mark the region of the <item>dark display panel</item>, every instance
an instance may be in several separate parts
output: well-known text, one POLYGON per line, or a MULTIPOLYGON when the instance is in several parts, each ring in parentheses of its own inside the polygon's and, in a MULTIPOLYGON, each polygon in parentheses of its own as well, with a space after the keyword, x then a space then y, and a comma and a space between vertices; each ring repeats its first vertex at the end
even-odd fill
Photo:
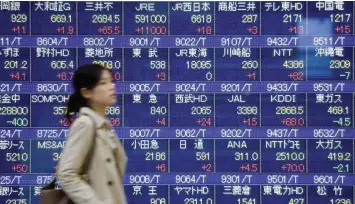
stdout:
POLYGON ((99 63, 110 69, 117 87, 118 103, 107 109, 107 115, 126 151, 129 161, 124 180, 129 204, 176 204, 354 204, 355 185, 354 150, 354 89, 354 2, 328 1, 303 2, 299 1, 281 2, 203 1, 179 2, 95 2, 18 2, 0 1, 0 137, 0 203, 38 204, 40 188, 51 181, 68 133, 68 123, 63 116, 66 111, 65 103, 72 90, 71 81, 76 67, 89 63, 99 63))

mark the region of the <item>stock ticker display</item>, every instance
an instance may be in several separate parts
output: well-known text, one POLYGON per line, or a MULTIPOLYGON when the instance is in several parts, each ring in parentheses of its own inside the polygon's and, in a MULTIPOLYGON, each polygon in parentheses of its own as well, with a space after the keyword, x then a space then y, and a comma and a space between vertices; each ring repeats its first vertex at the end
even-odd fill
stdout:
POLYGON ((39 204, 39 189, 52 180, 68 131, 68 122, 64 118, 66 101, 72 90, 71 80, 76 67, 89 63, 102 64, 111 70, 117 89, 119 102, 106 110, 110 121, 125 148, 129 160, 124 182, 129 203, 178 204, 354 204, 355 185, 354 166, 354 45, 354 2, 329 1, 301 2, 222 2, 97 2, 16 2, 0 1, 0 164, 0 204, 39 204))

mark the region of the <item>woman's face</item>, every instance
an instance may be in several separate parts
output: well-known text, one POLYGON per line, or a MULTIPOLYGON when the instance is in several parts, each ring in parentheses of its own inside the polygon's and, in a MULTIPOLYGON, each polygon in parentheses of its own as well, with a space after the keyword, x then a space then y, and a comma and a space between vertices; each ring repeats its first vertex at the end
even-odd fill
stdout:
POLYGON ((98 83, 94 89, 92 90, 90 100, 93 105, 103 107, 107 107, 116 103, 117 99, 115 98, 117 98, 115 90, 115 86, 113 82, 112 77, 109 71, 107 70, 106 70, 102 72, 101 77, 98 83))

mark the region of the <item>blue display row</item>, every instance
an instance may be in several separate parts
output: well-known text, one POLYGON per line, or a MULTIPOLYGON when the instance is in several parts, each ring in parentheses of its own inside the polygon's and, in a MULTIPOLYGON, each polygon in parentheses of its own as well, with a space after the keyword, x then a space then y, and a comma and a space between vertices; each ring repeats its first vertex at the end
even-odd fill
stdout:
MULTIPOLYGON (((308 185, 242 185, 238 184, 214 185, 133 185, 125 185, 124 187, 127 197, 127 204, 139 204, 152 203, 169 204, 194 203, 217 204, 225 203, 266 204, 271 204, 275 203, 282 204, 296 203, 303 204, 321 204, 332 203, 352 204, 354 197, 354 186, 308 185)), ((25 186, 21 187, 15 186, 1 186, 2 194, 0 198, 0 203, 10 203, 15 200, 21 203, 28 204, 36 204, 40 203, 39 199, 41 186, 25 186)))
MULTIPOLYGON (((219 173, 198 174, 190 173, 186 173, 178 174, 174 173, 154 174, 145 173, 143 174, 128 174, 124 175, 123 182, 125 184, 148 185, 152 184, 169 185, 213 185, 236 185, 240 184, 247 185, 300 185, 304 184, 313 185, 340 185, 345 186, 354 185, 355 181, 355 175, 347 174, 271 174, 241 174, 219 173)), ((26 186, 45 185, 51 182, 54 177, 52 174, 0 174, 0 180, 2 185, 11 186, 26 186)))
MULTIPOLYGON (((228 172, 233 174, 244 173, 297 174, 314 173, 329 174, 338 173, 342 174, 354 172, 354 140, 333 138, 323 139, 280 139, 272 138, 263 140, 239 138, 215 139, 152 139, 121 139, 128 158, 129 158, 126 173, 161 173, 165 172, 184 173, 228 172), (182 165, 183 162, 190 165, 182 165)), ((52 173, 57 167, 58 162, 61 157, 61 153, 66 144, 64 140, 48 138, 44 140, 9 140, 2 138, 0 142, 0 162, 2 166, 0 173, 52 173)))
POLYGON ((78 2, 51 3, 45 2, 19 2, 3 3, 0 9, 0 22, 2 26, 0 33, 4 35, 29 34, 39 35, 43 34, 92 35, 98 34, 117 35, 140 35, 144 34, 157 35, 226 35, 230 34, 249 35, 299 35, 324 33, 349 34, 353 33, 353 2, 335 2, 331 1, 307 2, 303 1, 295 2, 260 2, 255 1, 231 2, 216 2, 210 1, 202 2, 78 2))
POLYGON ((47 34, 43 36, 19 36, 15 37, 11 36, 0 36, 0 46, 13 47, 40 47, 63 48, 82 48, 99 47, 122 48, 149 48, 153 47, 158 48, 180 48, 189 47, 212 48, 233 48, 238 47, 242 48, 253 47, 276 47, 280 48, 305 47, 351 47, 355 46, 355 36, 341 35, 333 35, 329 34, 309 36, 227 36, 202 36, 198 37, 194 36, 119 36, 115 35, 109 36, 96 35, 86 36, 52 36, 47 34))
MULTIPOLYGON (((322 93, 242 93, 208 94, 203 93, 157 94, 149 93, 117 94, 117 102, 106 109, 107 119, 113 127, 144 128, 158 128, 169 127, 200 128, 223 127, 229 128, 264 127, 276 128, 289 127, 297 128, 306 127, 349 128, 354 126, 354 93, 322 93)), ((66 104, 70 94, 63 94, 37 93, 33 94, 23 93, 5 93, 0 95, 0 118, 1 127, 17 127, 21 128, 30 127, 41 127, 46 128, 69 127, 69 120, 63 117, 67 111, 66 104)), ((42 91, 45 86, 41 86, 42 91)))
POLYGON ((290 81, 294 82, 311 81, 354 81, 354 68, 353 63, 354 47, 298 47, 254 48, 241 47, 225 48, 158 48, 154 47, 148 48, 124 48, 102 47, 70 48, 36 47, 10 47, 2 46, 0 50, 0 64, 4 73, 0 77, 0 81, 59 81, 63 82, 72 80, 75 70, 81 65, 94 63, 103 65, 112 71, 112 76, 115 81, 129 81, 133 82, 140 81, 158 82, 177 81, 197 81, 201 82, 222 81, 254 82, 265 81, 290 81))
MULTIPOLYGON (((187 81, 185 82, 115 82, 117 93, 181 93, 185 94, 194 93, 226 93, 224 94, 233 93, 280 93, 278 94, 287 93, 327 93, 331 92, 348 93, 354 93, 355 89, 355 82, 331 82, 327 81, 315 82, 240 82, 191 82, 187 81)), ((0 82, 0 93, 5 93, 9 94, 16 93, 41 94, 68 94, 73 92, 72 83, 49 82, 0 82)))
MULTIPOLYGON (((336 128, 332 129, 327 127, 314 127, 310 128, 306 127, 302 128, 253 128, 237 128, 233 127, 219 128, 158 128, 121 128, 114 128, 118 138, 123 139, 145 139, 143 140, 152 139, 227 139, 258 139, 256 138, 265 139, 343 139, 355 139, 355 128, 346 128, 340 129, 336 128)), ((31 128, 8 128, 0 129, 0 139, 13 140, 60 140, 65 139, 68 135, 69 128, 41 128, 33 127, 31 128)))

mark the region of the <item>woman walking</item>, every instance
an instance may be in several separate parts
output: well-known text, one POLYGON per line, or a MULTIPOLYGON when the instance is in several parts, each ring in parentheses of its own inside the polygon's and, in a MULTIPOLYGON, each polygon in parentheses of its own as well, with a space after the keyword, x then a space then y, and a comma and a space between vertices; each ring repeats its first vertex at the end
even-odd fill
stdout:
POLYGON ((71 116, 74 112, 78 115, 71 125, 64 150, 63 150, 56 174, 57 179, 61 188, 75 204, 127 204, 122 178, 127 164, 127 158, 123 147, 117 138, 109 122, 105 116, 106 108, 116 103, 116 97, 115 88, 109 70, 97 64, 89 64, 81 67, 76 71, 73 78, 74 92, 69 98, 66 117, 71 121, 71 116), (90 160, 85 168, 86 159, 90 160), (84 179, 86 174, 89 179, 84 179))

